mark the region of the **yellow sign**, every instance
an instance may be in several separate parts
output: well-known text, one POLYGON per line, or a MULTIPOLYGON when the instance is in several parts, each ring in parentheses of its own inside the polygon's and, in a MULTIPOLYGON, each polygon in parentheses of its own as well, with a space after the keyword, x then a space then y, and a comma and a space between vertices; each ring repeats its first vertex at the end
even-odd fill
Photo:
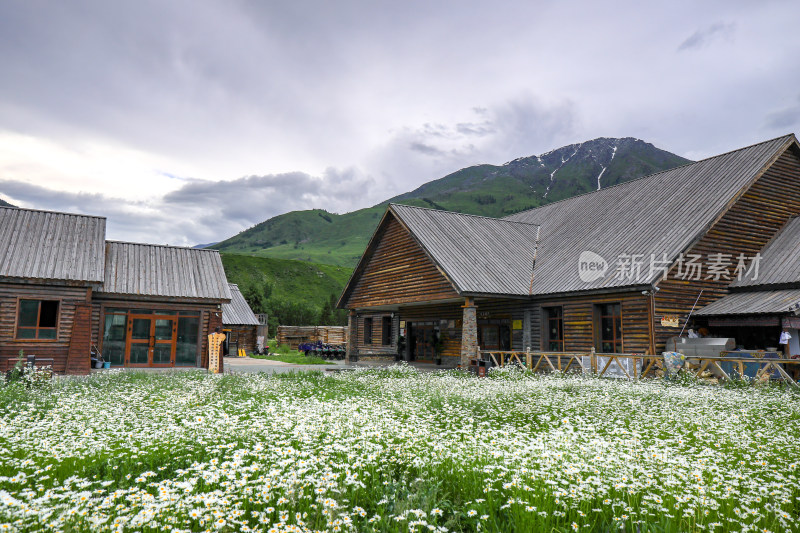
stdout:
POLYGON ((512 326, 514 330, 521 330, 522 328, 522 320, 513 320, 513 324, 512 326))
POLYGON ((404 320, 400 321, 399 327, 401 328, 405 328, 406 326, 406 324, 404 320))
POLYGON ((661 318, 661 325, 665 327, 676 327, 674 328, 680 327, 680 318, 676 315, 666 315, 661 318))

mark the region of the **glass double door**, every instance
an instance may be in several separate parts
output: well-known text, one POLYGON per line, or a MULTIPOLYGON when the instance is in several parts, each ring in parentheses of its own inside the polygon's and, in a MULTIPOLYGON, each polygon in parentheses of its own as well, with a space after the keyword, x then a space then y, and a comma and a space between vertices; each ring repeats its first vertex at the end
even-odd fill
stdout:
POLYGON ((125 366, 174 366, 175 362, 178 316, 169 315, 137 315, 131 314, 128 318, 125 366))

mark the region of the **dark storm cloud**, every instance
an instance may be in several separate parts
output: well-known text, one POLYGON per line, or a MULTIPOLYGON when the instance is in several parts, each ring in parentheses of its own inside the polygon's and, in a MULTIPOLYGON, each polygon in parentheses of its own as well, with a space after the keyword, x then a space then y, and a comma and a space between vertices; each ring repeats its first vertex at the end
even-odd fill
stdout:
POLYGON ((682 51, 704 47, 717 38, 728 38, 732 36, 735 30, 735 24, 718 22, 703 30, 698 30, 689 37, 678 46, 678 51, 682 51))

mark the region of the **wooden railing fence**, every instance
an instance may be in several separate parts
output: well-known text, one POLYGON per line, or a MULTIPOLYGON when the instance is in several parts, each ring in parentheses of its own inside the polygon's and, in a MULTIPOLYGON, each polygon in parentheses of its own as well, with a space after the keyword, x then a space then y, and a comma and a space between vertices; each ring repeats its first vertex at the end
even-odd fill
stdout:
MULTIPOLYGON (((655 356, 644 354, 613 354, 589 352, 562 352, 481 350, 478 358, 502 368, 511 365, 516 365, 534 372, 545 371, 566 373, 570 371, 609 377, 616 371, 616 377, 624 377, 628 379, 638 379, 654 373, 659 367, 656 363, 664 359, 660 356, 655 356)), ((784 381, 799 389, 798 381, 785 370, 790 367, 794 369, 795 375, 800 374, 800 359, 744 357, 735 357, 736 352, 721 352, 719 356, 686 356, 686 363, 681 371, 698 378, 707 369, 719 379, 730 381, 741 379, 749 373, 754 381, 763 381, 771 378, 784 381), (737 372, 738 376, 730 368, 726 369, 730 365, 737 372)))

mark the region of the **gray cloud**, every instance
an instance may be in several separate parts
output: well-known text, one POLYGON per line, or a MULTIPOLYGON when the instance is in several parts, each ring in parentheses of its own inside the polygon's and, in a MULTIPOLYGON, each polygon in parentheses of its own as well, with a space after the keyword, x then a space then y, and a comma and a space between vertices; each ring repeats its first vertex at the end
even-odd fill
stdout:
POLYGON ((800 126, 800 95, 794 105, 775 111, 768 113, 765 120, 765 126, 770 129, 786 131, 791 128, 800 126))
POLYGON ((41 209, 89 214, 107 217, 108 238, 141 242, 187 245, 221 240, 231 236, 250 226, 288 211, 321 208, 333 212, 349 211, 352 196, 369 195, 375 180, 352 169, 341 170, 330 168, 317 177, 301 172, 245 177, 236 180, 211 182, 192 180, 162 197, 145 202, 113 197, 101 194, 75 193, 53 190, 33 184, 12 180, 0 180, 0 193, 14 203, 41 209))
POLYGON ((714 40, 720 38, 731 38, 736 28, 735 24, 718 22, 706 28, 695 32, 678 46, 678 51, 682 51, 700 48, 708 45, 714 40))

